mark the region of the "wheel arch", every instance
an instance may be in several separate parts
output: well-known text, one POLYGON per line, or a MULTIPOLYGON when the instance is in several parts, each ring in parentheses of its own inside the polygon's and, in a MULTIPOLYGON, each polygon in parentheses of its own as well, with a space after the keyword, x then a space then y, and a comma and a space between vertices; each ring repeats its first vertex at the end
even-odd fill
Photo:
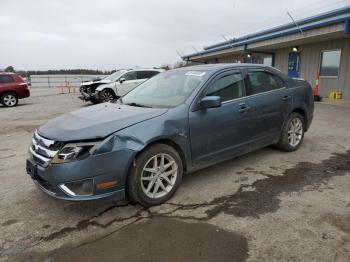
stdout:
POLYGON ((13 94, 18 98, 19 97, 18 93, 17 93, 13 90, 6 90, 0 93, 0 98, 1 100, 3 96, 7 94, 13 94))
POLYGON ((149 143, 143 147, 140 151, 138 151, 134 157, 135 160, 138 156, 139 155, 147 149, 156 144, 164 144, 169 146, 176 150, 180 157, 183 165, 184 172, 187 172, 188 170, 188 163, 187 163, 185 154, 183 150, 180 145, 173 140, 169 138, 161 138, 154 140, 149 143))
POLYGON ((109 91, 113 94, 114 98, 118 98, 117 94, 116 93, 112 88, 108 87, 103 89, 100 91, 100 95, 103 91, 109 91))
POLYGON ((295 108, 291 113, 299 113, 303 118, 305 122, 304 129, 304 131, 307 131, 308 121, 307 113, 306 113, 305 109, 298 107, 299 108, 295 108))

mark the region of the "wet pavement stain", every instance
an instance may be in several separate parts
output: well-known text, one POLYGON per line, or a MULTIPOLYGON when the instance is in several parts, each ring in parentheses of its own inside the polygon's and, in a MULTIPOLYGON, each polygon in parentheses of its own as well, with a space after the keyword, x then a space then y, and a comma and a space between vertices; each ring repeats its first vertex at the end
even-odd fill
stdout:
POLYGON ((324 160, 320 163, 300 162, 295 167, 285 170, 282 176, 278 176, 266 175, 267 179, 258 180, 249 185, 242 185, 235 194, 217 198, 210 202, 214 207, 206 211, 208 218, 212 218, 222 212, 226 214, 231 214, 238 217, 245 217, 249 216, 258 218, 261 215, 277 211, 279 208, 280 201, 279 197, 282 193, 286 193, 300 191, 306 186, 312 186, 316 188, 322 184, 326 184, 333 176, 342 176, 350 171, 350 149, 346 152, 333 154, 329 159, 324 160), (246 188, 251 188, 254 190, 245 191, 246 188))
POLYGON ((203 262, 210 261, 243 261, 247 259, 248 255, 248 244, 246 239, 241 235, 231 232, 225 231, 210 224, 198 223, 189 223, 170 218, 162 218, 158 217, 142 222, 135 223, 115 234, 77 246, 66 246, 48 253, 41 254, 37 253, 23 254, 15 259, 18 261, 150 261, 154 262, 161 261, 199 261, 203 262))
MULTIPOLYGON (((147 209, 141 208, 133 215, 123 218, 114 218, 107 222, 103 223, 96 221, 97 218, 101 217, 106 213, 116 208, 128 205, 113 205, 108 207, 99 213, 87 219, 79 221, 75 226, 65 227, 40 238, 32 241, 28 245, 26 240, 22 250, 36 246, 43 242, 52 241, 66 236, 67 235, 84 230, 91 226, 102 228, 108 228, 117 222, 132 221, 124 227, 130 227, 136 222, 146 219, 176 219, 205 222, 222 213, 240 217, 250 217, 259 218, 260 215, 277 211, 279 208, 281 194, 303 190, 307 186, 311 186, 316 190, 320 185, 324 185, 333 177, 338 176, 342 176, 350 172, 350 149, 347 152, 334 154, 328 159, 324 160, 320 163, 300 162, 295 167, 285 170, 282 175, 272 175, 264 173, 267 178, 258 180, 251 184, 242 184, 234 194, 216 198, 209 202, 190 204, 169 203, 164 204, 173 207, 167 212, 158 212, 147 209), (200 217, 193 215, 191 211, 195 210, 205 208, 204 215, 200 217), (184 212, 184 214, 179 215, 178 211, 184 212)), ((0 249, 0 255, 11 254, 17 253, 17 248, 13 251, 11 247, 6 249, 0 249)), ((251 168, 246 172, 258 172, 251 168)))
POLYGON ((17 223, 19 222, 15 219, 10 219, 6 221, 1 224, 3 226, 7 226, 12 225, 16 223, 17 223))
POLYGON ((92 220, 94 219, 102 216, 106 213, 115 208, 119 207, 123 207, 127 205, 128 204, 124 205, 113 205, 105 209, 96 215, 93 216, 87 219, 79 221, 77 225, 75 226, 62 228, 61 230, 57 231, 54 232, 47 236, 42 238, 41 241, 49 241, 62 237, 67 234, 79 231, 81 231, 93 225, 97 227, 104 228, 105 228, 111 225, 116 222, 121 222, 137 216, 138 215, 133 215, 129 217, 123 218, 116 218, 112 220, 105 224, 101 224, 96 221, 92 220))
POLYGON ((326 213, 328 214, 324 214, 321 219, 321 222, 325 222, 330 224, 334 226, 340 230, 347 234, 350 234, 350 214, 343 214, 345 215, 340 214, 326 213))

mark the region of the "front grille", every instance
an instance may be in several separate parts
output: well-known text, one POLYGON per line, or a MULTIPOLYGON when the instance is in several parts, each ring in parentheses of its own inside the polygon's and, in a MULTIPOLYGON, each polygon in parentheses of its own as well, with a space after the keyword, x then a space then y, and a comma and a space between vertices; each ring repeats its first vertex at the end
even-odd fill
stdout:
POLYGON ((62 144, 56 141, 45 138, 39 135, 37 131, 36 130, 32 139, 32 143, 30 148, 30 152, 32 153, 34 161, 39 164, 42 165, 47 165, 55 155, 56 155, 58 151, 62 146, 62 144))

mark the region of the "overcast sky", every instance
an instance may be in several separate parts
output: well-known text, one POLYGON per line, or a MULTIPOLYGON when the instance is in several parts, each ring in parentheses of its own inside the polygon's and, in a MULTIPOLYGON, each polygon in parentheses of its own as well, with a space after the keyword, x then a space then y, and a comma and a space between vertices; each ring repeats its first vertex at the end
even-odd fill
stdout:
POLYGON ((177 49, 187 54, 194 52, 193 47, 199 50, 206 45, 223 41, 222 34, 227 37, 238 36, 291 21, 286 14, 288 10, 296 19, 350 4, 350 0, 248 0, 242 1, 236 0, 175 0, 171 1, 161 0, 49 0, 11 0, 1 1, 0 10, 0 69, 11 65, 18 69, 39 69, 83 68, 108 70, 118 68, 159 66, 165 63, 173 64, 181 58, 175 53, 177 49))

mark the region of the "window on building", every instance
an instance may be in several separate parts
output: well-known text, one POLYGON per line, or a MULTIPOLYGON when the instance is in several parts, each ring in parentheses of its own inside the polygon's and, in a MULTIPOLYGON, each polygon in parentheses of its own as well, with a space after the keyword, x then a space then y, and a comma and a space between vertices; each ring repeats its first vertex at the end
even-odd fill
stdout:
POLYGON ((320 75, 323 76, 338 76, 339 74, 340 59, 341 55, 341 50, 331 50, 329 51, 322 51, 321 54, 320 71, 320 75))
POLYGON ((244 96, 244 85, 242 77, 240 73, 236 72, 229 75, 226 75, 220 78, 213 83, 206 91, 206 96, 220 96, 222 102, 228 101, 237 98, 244 96))
POLYGON ((12 76, 8 75, 0 75, 0 83, 9 83, 14 82, 14 78, 13 80, 12 76))
POLYGON ((263 60, 263 64, 268 66, 272 66, 272 56, 266 56, 268 57, 264 57, 263 60))
POLYGON ((271 73, 265 71, 259 70, 248 70, 248 77, 253 94, 269 91, 283 87, 283 83, 281 79, 277 76, 276 76, 271 73))

